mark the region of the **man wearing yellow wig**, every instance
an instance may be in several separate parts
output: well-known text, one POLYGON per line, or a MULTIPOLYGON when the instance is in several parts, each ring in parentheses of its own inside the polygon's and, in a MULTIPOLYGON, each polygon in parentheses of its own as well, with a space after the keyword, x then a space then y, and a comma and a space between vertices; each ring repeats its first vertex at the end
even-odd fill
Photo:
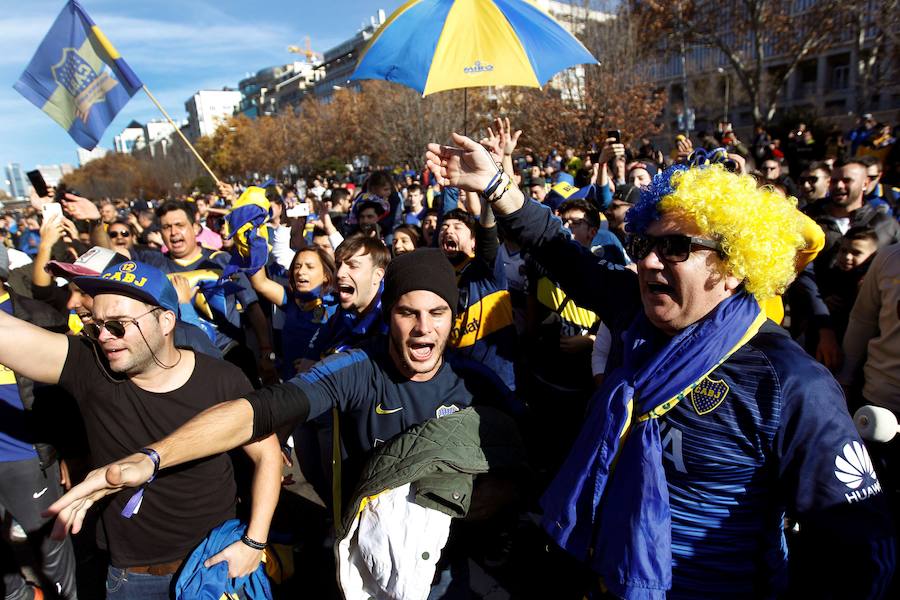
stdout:
POLYGON ((428 162, 439 183, 477 192, 492 205, 501 227, 545 268, 578 305, 595 311, 612 330, 614 340, 605 382, 592 399, 583 428, 568 457, 542 499, 544 528, 553 539, 600 575, 600 592, 623 598, 768 597, 782 596, 867 598, 885 595, 894 567, 894 544, 885 499, 871 462, 847 412, 841 390, 826 369, 816 363, 761 311, 759 302, 782 292, 794 277, 798 251, 804 249, 804 221, 792 201, 726 169, 720 160, 699 154, 658 174, 626 217, 629 255, 636 261, 637 273, 597 259, 570 238, 546 208, 525 199, 486 148, 454 133, 456 147, 429 145, 428 162), (785 515, 799 521, 800 531, 789 570, 783 525, 785 515))

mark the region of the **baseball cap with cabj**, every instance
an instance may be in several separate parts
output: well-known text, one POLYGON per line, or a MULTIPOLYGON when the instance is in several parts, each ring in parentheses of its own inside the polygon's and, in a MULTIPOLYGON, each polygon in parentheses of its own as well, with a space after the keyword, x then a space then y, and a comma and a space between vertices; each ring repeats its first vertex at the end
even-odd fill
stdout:
POLYGON ((128 261, 118 264, 109 266, 98 277, 81 276, 73 279, 73 283, 86 293, 92 296, 103 294, 121 295, 139 300, 179 314, 178 294, 166 275, 155 267, 134 261, 128 261))

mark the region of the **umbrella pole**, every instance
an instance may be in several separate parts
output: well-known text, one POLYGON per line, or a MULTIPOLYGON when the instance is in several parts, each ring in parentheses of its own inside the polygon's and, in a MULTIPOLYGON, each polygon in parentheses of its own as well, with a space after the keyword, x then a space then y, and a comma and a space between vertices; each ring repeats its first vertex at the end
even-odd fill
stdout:
POLYGON ((464 116, 463 131, 465 136, 467 136, 467 92, 468 88, 464 88, 464 116))

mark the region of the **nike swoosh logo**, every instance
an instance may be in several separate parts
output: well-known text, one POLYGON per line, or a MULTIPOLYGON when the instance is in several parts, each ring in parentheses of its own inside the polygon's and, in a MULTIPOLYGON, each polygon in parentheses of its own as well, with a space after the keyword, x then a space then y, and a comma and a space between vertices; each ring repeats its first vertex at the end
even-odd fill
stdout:
POLYGON ((402 410, 403 410, 403 407, 396 408, 392 409, 387 409, 383 408, 381 403, 377 403, 375 411, 377 415, 388 415, 393 414, 402 410))
POLYGON ((40 491, 35 493, 33 493, 33 498, 36 499, 40 498, 48 489, 47 486, 40 491))

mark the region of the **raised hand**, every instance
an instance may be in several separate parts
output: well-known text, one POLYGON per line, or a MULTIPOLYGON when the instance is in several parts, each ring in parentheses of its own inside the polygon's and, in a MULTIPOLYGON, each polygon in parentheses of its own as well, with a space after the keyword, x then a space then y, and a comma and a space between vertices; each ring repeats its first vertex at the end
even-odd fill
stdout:
POLYGON ((67 192, 61 202, 66 213, 67 213, 77 220, 97 220, 101 219, 98 207, 91 200, 67 192))
POLYGON ((453 132, 452 136, 453 142, 458 146, 449 146, 430 143, 426 154, 426 164, 437 180, 441 185, 458 187, 462 190, 480 193, 487 187, 500 170, 489 151, 484 146, 467 137, 453 132))
POLYGON ((485 147, 490 153, 494 162, 501 162, 503 157, 503 150, 501 140, 501 136, 497 134, 488 126, 488 136, 484 138, 480 141, 481 145, 485 147))
POLYGON ((508 117, 502 119, 498 117, 495 120, 495 126, 498 130, 498 134, 500 138, 504 155, 511 156, 517 146, 518 140, 522 133, 522 130, 513 131, 508 117))
POLYGON ((63 222, 63 218, 57 215, 51 215, 43 221, 40 230, 41 243, 51 247, 62 238, 65 232, 65 227, 63 222))
POLYGON ((192 287, 188 279, 179 275, 171 275, 170 280, 177 293, 179 304, 183 304, 190 303, 199 290, 198 286, 194 286, 192 287))

